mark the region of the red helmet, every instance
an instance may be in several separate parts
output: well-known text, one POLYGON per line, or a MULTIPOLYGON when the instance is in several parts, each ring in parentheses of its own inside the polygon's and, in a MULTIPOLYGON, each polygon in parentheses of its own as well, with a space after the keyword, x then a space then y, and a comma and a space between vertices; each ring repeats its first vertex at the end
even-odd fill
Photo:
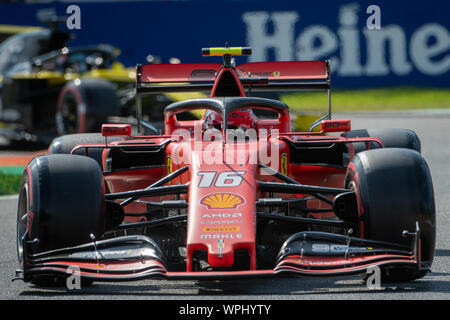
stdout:
MULTIPOLYGON (((247 129, 254 128, 256 120, 256 117, 251 109, 241 109, 243 110, 234 111, 229 115, 228 120, 228 129, 233 129, 240 128, 247 129)), ((211 111, 205 116, 204 124, 205 128, 215 128, 220 130, 223 122, 221 114, 211 111)))

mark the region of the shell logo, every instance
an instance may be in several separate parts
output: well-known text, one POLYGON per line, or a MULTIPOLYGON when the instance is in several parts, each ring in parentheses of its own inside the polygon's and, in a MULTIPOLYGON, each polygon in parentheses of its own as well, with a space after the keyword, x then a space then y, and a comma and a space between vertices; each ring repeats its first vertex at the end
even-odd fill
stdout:
POLYGON ((215 194, 211 194, 206 196, 201 200, 201 204, 206 205, 210 209, 232 209, 236 208, 245 201, 241 196, 235 194, 227 193, 217 193, 215 194))

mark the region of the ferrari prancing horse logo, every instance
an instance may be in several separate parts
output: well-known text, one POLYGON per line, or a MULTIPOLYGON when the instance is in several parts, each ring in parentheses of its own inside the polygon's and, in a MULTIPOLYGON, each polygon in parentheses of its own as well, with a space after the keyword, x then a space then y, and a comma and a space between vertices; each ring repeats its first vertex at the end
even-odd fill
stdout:
POLYGON ((167 161, 167 173, 170 174, 172 173, 173 169, 173 162, 170 156, 169 158, 168 156, 167 161))
POLYGON ((285 153, 283 153, 281 157, 280 165, 281 169, 282 170, 280 170, 283 175, 287 175, 287 154, 285 153))

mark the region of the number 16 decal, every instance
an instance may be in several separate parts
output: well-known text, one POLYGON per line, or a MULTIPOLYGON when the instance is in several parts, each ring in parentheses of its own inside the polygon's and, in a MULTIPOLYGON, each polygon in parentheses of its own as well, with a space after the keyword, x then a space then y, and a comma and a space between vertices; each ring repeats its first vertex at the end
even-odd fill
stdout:
POLYGON ((199 172, 198 175, 201 176, 200 181, 198 187, 211 187, 216 177, 217 176, 217 178, 214 184, 215 187, 235 187, 241 184, 243 179, 242 175, 244 175, 246 171, 228 171, 226 172, 220 172, 218 175, 217 172, 199 172))

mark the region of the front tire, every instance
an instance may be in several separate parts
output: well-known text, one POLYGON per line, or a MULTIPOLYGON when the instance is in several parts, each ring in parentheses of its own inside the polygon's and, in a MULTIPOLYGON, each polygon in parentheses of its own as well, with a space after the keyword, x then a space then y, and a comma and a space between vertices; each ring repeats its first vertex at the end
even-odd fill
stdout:
MULTIPOLYGON (((346 187, 355 190, 358 202, 360 236, 364 238, 410 246, 410 239, 402 236, 403 230, 415 231, 416 222, 419 223, 421 234, 421 263, 430 268, 434 257, 436 232, 434 195, 430 171, 424 159, 418 152, 409 149, 389 148, 365 151, 358 153, 353 159, 347 170, 346 181, 346 187)), ((387 282, 410 281, 424 276, 427 271, 419 272, 414 270, 397 267, 383 270, 382 280, 387 282)))
MULTIPOLYGON (((104 185, 102 171, 95 160, 87 157, 75 155, 54 154, 34 158, 28 165, 24 173, 19 193, 17 216, 17 254, 19 262, 26 269, 26 259, 25 252, 33 254, 73 246, 92 241, 89 235, 94 234, 97 239, 103 235, 105 228, 105 208, 104 185)), ((65 277, 57 277, 45 275, 35 276, 29 281, 39 286, 60 286, 64 284, 65 277)), ((84 285, 92 283, 88 280, 84 285)))
POLYGON ((77 245, 91 241, 90 234, 94 234, 97 238, 103 235, 105 224, 105 209, 104 184, 102 172, 96 161, 87 157, 75 155, 61 155, 55 154, 36 157, 29 163, 24 173, 21 185, 17 217, 17 237, 19 262, 23 259, 23 244, 21 240, 24 236, 31 240, 38 240, 32 253, 42 252, 77 245))

